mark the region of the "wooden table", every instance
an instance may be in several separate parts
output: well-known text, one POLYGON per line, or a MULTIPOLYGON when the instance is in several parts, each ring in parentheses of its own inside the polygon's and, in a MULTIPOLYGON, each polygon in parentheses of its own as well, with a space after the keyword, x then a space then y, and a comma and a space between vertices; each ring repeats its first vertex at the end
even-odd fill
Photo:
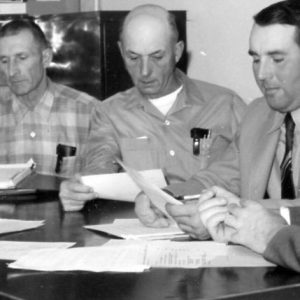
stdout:
MULTIPOLYGON (((143 300, 176 299, 180 300, 193 299, 285 299, 300 299, 300 274, 279 267, 259 268, 214 268, 192 269, 152 269, 143 273, 135 274, 78 272, 40 272, 13 270, 6 267, 7 261, 0 261, 0 299, 35 299, 39 300, 62 299, 110 299, 143 300)), ((0 205, 0 217, 33 220, 45 220, 45 226, 32 230, 0 236, 0 240, 35 241, 61 241, 76 242, 78 246, 86 246, 101 245, 110 237, 84 229, 83 225, 90 224, 107 223, 116 218, 129 218, 134 216, 133 204, 115 201, 97 200, 89 203, 82 212, 64 213, 61 208, 56 192, 49 191, 45 193, 39 193, 35 199, 11 203, 7 202, 0 205)))

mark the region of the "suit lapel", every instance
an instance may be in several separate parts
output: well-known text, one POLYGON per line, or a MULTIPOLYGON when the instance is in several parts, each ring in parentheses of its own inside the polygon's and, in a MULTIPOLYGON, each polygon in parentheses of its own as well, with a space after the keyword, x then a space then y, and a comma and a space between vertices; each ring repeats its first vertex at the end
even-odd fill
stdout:
POLYGON ((253 145, 253 149, 252 156, 249 161, 249 198, 257 199, 258 198, 263 198, 266 190, 270 175, 271 170, 276 154, 277 147, 280 135, 280 127, 282 123, 282 115, 272 112, 267 115, 266 121, 262 123, 261 127, 257 128, 257 132, 256 139, 252 141, 253 145))

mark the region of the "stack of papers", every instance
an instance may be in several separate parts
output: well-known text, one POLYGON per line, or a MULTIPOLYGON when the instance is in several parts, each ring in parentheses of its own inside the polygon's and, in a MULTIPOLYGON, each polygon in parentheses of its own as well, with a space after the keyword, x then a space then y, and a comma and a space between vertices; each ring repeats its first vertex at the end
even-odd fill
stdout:
POLYGON ((104 232, 108 234, 123 238, 124 239, 144 239, 148 240, 161 239, 169 239, 181 237, 188 237, 188 235, 183 232, 175 223, 168 227, 164 228, 153 228, 144 226, 138 219, 117 219, 111 224, 90 225, 84 226, 85 228, 97 231, 104 232))
POLYGON ((268 262, 261 256, 241 246, 234 246, 213 242, 185 242, 163 241, 137 241, 113 240, 100 247, 85 247, 66 249, 36 250, 30 252, 13 263, 9 264, 9 268, 48 271, 68 271, 79 270, 97 272, 111 271, 114 272, 141 272, 151 267, 168 268, 232 267, 244 267, 275 266, 268 262))

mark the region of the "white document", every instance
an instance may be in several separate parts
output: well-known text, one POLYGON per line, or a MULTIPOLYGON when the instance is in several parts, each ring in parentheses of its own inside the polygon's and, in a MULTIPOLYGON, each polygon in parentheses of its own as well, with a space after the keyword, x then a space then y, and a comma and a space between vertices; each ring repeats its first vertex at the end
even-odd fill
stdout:
POLYGON ((162 190, 159 186, 154 183, 149 181, 144 175, 131 168, 127 166, 122 162, 118 159, 117 160, 117 161, 124 169, 140 189, 146 194, 153 204, 167 216, 171 218, 167 212, 165 208, 166 203, 177 204, 182 205, 182 202, 176 199, 167 193, 162 190))
POLYGON ((153 239, 169 239, 177 237, 187 237, 188 235, 183 232, 175 223, 165 228, 153 228, 144 226, 138 219, 117 219, 111 224, 88 225, 83 227, 85 228, 103 232, 126 239, 144 239, 148 240, 153 239))
POLYGON ((147 255, 145 259, 145 264, 148 264, 153 267, 176 268, 188 268, 211 267, 248 267, 271 266, 275 265, 267 261, 260 255, 242 246, 231 245, 227 245, 223 243, 199 241, 191 242, 158 241, 157 241, 148 244, 147 251, 147 255))
POLYGON ((115 272, 141 272, 150 267, 142 264, 144 255, 145 248, 135 244, 125 244, 120 247, 116 246, 98 247, 82 247, 67 249, 62 249, 40 250, 32 251, 15 262, 10 264, 9 267, 19 269, 25 269, 45 271, 69 271, 76 270, 98 272, 114 271, 115 272))
POLYGON ((30 252, 13 263, 9 264, 9 268, 49 271, 67 271, 78 270, 98 272, 110 271, 125 272, 141 272, 149 267, 170 268, 230 267, 246 267, 275 266, 268 262, 261 256, 241 246, 234 246, 213 242, 184 242, 162 241, 138 241, 114 240, 100 247, 84 247, 67 249, 35 250, 30 252))
POLYGON ((0 241, 0 259, 5 260, 16 260, 33 250, 49 248, 67 248, 72 246, 76 244, 74 243, 60 242, 29 242, 9 241, 0 241))
POLYGON ((24 220, 12 219, 0 219, 0 234, 2 234, 12 232, 22 231, 36 228, 44 225, 44 221, 43 220, 33 221, 24 220))
MULTIPOLYGON (((82 176, 82 182, 86 185, 92 187, 97 194, 99 198, 132 202, 134 202, 135 197, 141 190, 137 185, 128 175, 129 174, 122 172, 124 173, 102 174, 96 175, 82 176)), ((161 188, 166 186, 166 182, 162 170, 158 169, 151 170, 140 171, 140 174, 145 177, 148 181, 161 188)))

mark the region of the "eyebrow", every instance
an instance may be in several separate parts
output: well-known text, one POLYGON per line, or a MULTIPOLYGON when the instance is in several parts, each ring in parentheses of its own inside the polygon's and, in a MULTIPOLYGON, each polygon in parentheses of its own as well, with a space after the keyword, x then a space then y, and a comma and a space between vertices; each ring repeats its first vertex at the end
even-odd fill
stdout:
MULTIPOLYGON (((267 52, 267 55, 271 55, 269 56, 276 55, 281 55, 286 53, 285 51, 281 50, 273 50, 275 51, 271 51, 267 52)), ((258 55, 258 53, 250 49, 248 52, 249 55, 252 56, 258 55)))
MULTIPOLYGON (((150 56, 158 54, 164 53, 164 50, 160 49, 158 50, 157 50, 148 54, 148 56, 150 56)), ((135 52, 131 50, 128 50, 127 53, 130 54, 136 55, 140 55, 140 54, 135 52)))

